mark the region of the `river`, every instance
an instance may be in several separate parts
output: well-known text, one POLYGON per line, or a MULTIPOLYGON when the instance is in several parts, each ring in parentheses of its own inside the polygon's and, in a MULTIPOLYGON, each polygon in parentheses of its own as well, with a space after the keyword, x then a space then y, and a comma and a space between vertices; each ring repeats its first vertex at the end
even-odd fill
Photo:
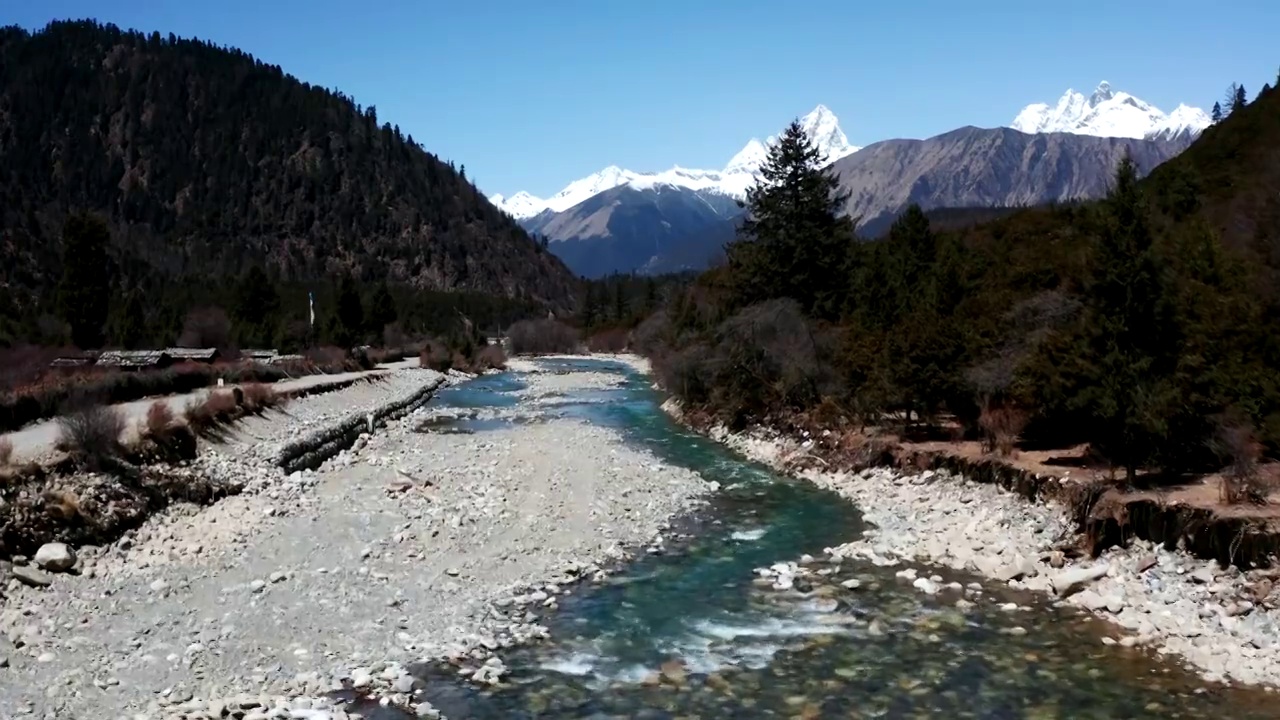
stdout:
MULTIPOLYGON (((1141 650, 1101 644, 1106 628, 1101 622, 973 576, 917 565, 918 573, 982 590, 974 607, 956 608, 959 592, 923 595, 893 569, 846 561, 817 592, 780 592, 754 583, 756 568, 814 553, 857 537, 863 525, 857 510, 836 495, 778 475, 676 424, 660 410, 661 397, 643 376, 621 364, 585 359, 540 361, 550 371, 592 370, 621 373, 627 381, 617 389, 579 392, 553 400, 549 413, 612 427, 667 462, 691 468, 722 487, 706 510, 680 521, 660 553, 645 553, 601 585, 582 587, 562 601, 560 610, 543 621, 552 629, 551 641, 510 653, 503 659, 513 671, 501 687, 482 691, 442 673, 423 669, 432 703, 451 718, 920 718, 1276 718, 1272 694, 1208 684, 1174 663, 1141 650), (856 590, 839 586, 856 579, 856 590)), ((518 373, 489 375, 442 392, 434 402, 455 408, 517 407, 518 373)), ((460 420, 437 430, 482 433, 499 423, 532 420, 460 420)))

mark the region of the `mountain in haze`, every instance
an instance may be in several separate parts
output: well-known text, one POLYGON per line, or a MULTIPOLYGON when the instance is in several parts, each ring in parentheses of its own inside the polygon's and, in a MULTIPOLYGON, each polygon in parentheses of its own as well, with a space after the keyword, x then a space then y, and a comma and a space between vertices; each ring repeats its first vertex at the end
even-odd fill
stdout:
POLYGON ((1170 140, 1193 139, 1211 124, 1210 117, 1201 109, 1182 104, 1169 114, 1129 93, 1113 90, 1108 82, 1102 81, 1089 97, 1069 88, 1053 107, 1043 103, 1028 105, 1015 118, 1010 127, 1026 133, 1046 133, 1063 132, 1103 137, 1137 138, 1170 140))
POLYGON ((471 182, 396 128, 342 94, 303 82, 245 53, 200 41, 133 32, 86 22, 55 22, 35 34, 16 27, 0 28, 0 197, 0 287, 21 307, 45 313, 61 268, 61 225, 72 211, 89 210, 105 218, 111 230, 112 283, 148 293, 147 306, 159 305, 158 288, 210 293, 254 265, 282 282, 320 284, 347 273, 367 282, 384 279, 409 291, 466 291, 565 308, 575 305, 576 280, 560 260, 540 247, 512 218, 492 206, 471 182))
MULTIPOLYGON (((746 190, 755 184, 755 174, 765 159, 768 146, 776 142, 778 136, 772 135, 763 142, 754 137, 720 170, 699 170, 676 166, 663 172, 638 172, 610 166, 592 175, 572 182, 554 196, 543 200, 521 190, 508 198, 498 193, 489 197, 491 202, 520 221, 547 211, 562 212, 601 192, 624 185, 640 190, 662 187, 681 188, 694 191, 707 191, 741 199, 745 197, 746 190)), ((825 105, 820 105, 799 120, 829 163, 857 151, 840 128, 838 119, 825 105)), ((551 236, 551 240, 565 239, 551 236)))
MULTIPOLYGON (((558 213, 546 212, 524 221, 530 232, 556 239, 550 247, 575 272, 588 277, 598 277, 617 272, 627 273, 647 265, 655 258, 676 252, 690 242, 689 235, 699 235, 742 214, 737 200, 723 193, 707 190, 695 190, 662 184, 643 187, 622 184, 596 194, 566 211, 558 213)), ((707 258, 698 258, 704 264, 707 258)))

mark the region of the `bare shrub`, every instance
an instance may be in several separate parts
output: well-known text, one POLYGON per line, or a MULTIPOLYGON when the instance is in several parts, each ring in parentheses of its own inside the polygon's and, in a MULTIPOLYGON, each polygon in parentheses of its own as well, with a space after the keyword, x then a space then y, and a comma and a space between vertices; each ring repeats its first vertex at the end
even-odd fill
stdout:
POLYGON ((661 352, 669 343, 670 322, 666 310, 658 310, 641 322, 631 333, 631 345, 633 349, 643 355, 651 357, 661 352))
POLYGON ((279 397, 274 388, 262 383, 248 383, 241 386, 243 394, 243 404, 246 411, 252 413, 257 413, 277 405, 279 401, 279 397))
POLYGON ((401 324, 396 321, 385 326, 383 330, 383 336, 384 346, 389 349, 406 347, 410 341, 401 324))
POLYGON ((419 362, 421 367, 440 372, 448 372, 453 366, 453 355, 443 342, 435 338, 428 338, 419 353, 419 362))
POLYGON ((174 426, 176 418, 167 401, 159 400, 154 402, 149 406, 145 420, 145 435, 156 438, 167 436, 174 426))
POLYGON ((717 372, 712 401, 715 410, 727 419, 740 422, 750 418, 761 419, 773 410, 788 412, 802 411, 819 403, 823 397, 838 393, 838 383, 825 357, 830 351, 828 339, 821 336, 793 299, 778 299, 748 307, 721 323, 715 332, 716 344, 712 351, 717 372))
POLYGON ((305 357, 327 372, 331 372, 346 369, 355 369, 355 366, 351 363, 347 352, 337 346, 322 346, 309 349, 305 352, 305 357))
POLYGON ((626 350, 628 346, 628 332, 620 328, 614 328, 595 333, 587 340, 587 346, 590 351, 596 353, 620 353, 626 350))
POLYGON ((500 370, 505 369, 507 359, 506 354, 501 345, 495 344, 485 346, 478 351, 472 364, 473 369, 477 372, 483 372, 491 369, 500 370))
POLYGON ((548 318, 535 320, 525 320, 514 323, 508 330, 508 336, 511 352, 516 355, 529 354, 535 355, 542 354, 571 353, 579 352, 580 348, 579 334, 577 330, 563 323, 548 318))
POLYGON ((0 438, 0 467, 6 466, 10 464, 14 451, 13 444, 9 438, 0 438))
POLYGON ((1211 444, 1213 451, 1228 463, 1222 474, 1220 497, 1224 503, 1235 504, 1246 502, 1257 504, 1267 504, 1271 488, 1258 470, 1263 448, 1251 421, 1240 413, 1229 411, 1215 418, 1216 431, 1211 444))
POLYGON ((239 405, 234 394, 227 391, 216 391, 208 394, 204 402, 209 411, 214 418, 220 421, 227 419, 236 414, 239 405))
POLYGON ((710 401, 715 372, 707 345, 698 343, 663 355, 653 359, 654 368, 663 386, 688 407, 693 408, 704 405, 710 401))
POLYGON ((988 452, 994 452, 1004 458, 1012 455, 1021 434, 1029 420, 1029 414, 1020 408, 1010 405, 985 402, 981 410, 978 421, 984 435, 984 449, 988 452))
POLYGON ((217 306, 195 308, 187 314, 178 343, 179 347, 194 348, 230 348, 231 324, 225 311, 217 306))
POLYGON ((102 467, 105 463, 119 456, 121 451, 120 439, 125 429, 125 421, 120 412, 114 408, 103 405, 87 405, 57 418, 60 432, 57 447, 70 455, 80 464, 95 469, 102 467))

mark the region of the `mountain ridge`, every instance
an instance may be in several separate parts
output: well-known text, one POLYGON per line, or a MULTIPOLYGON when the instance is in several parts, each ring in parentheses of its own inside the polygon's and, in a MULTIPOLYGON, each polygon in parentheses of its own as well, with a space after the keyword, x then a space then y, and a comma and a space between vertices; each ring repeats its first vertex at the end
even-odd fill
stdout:
POLYGON ((576 303, 576 278, 509 217, 495 208, 455 169, 343 94, 306 83, 244 52, 194 40, 129 31, 89 21, 59 21, 33 33, 18 27, 0 28, 0 191, 7 200, 0 212, 0 284, 22 308, 48 313, 61 264, 61 225, 70 214, 85 210, 102 216, 111 230, 112 283, 155 295, 185 285, 202 292, 257 265, 283 282, 326 283, 343 274, 424 291, 471 291, 568 309, 576 303))
POLYGON ((1052 108, 1047 103, 1033 103, 1023 108, 1008 127, 1031 134, 1046 132, 1065 132, 1102 137, 1114 137, 1175 140, 1182 138, 1194 138, 1211 124, 1211 119, 1202 109, 1181 104, 1168 115, 1155 106, 1127 92, 1114 90, 1108 81, 1103 80, 1088 97, 1072 89, 1068 89, 1052 108))
MULTIPOLYGON (((550 198, 542 199, 522 190, 509 197, 499 194, 489 195, 489 201, 518 220, 523 221, 548 211, 563 212, 599 193, 623 185, 644 189, 664 185, 698 191, 711 191, 739 199, 745 198, 746 190, 754 185, 756 173, 767 155, 767 148, 777 141, 778 135, 774 133, 763 141, 753 137, 719 170, 704 170, 675 166, 668 170, 657 172, 637 172, 611 165, 593 174, 570 183, 550 198)), ((830 164, 858 150, 857 146, 851 145, 839 124, 838 117, 824 105, 820 104, 798 120, 830 164)))

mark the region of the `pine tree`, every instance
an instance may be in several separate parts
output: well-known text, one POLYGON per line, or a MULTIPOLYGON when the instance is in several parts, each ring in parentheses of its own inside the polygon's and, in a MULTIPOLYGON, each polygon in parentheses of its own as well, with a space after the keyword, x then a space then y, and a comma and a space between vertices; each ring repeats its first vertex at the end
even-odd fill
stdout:
POLYGON ((343 345, 354 344, 360 340, 359 334, 364 322, 364 312, 360 296, 354 279, 349 275, 343 275, 339 283, 336 312, 334 317, 335 323, 333 330, 335 340, 343 345))
POLYGON ((365 327, 368 333, 380 336, 386 326, 396 321, 397 315, 395 304, 386 282, 382 281, 376 286, 371 296, 367 310, 365 321, 365 327))
POLYGON ((109 307, 110 283, 107 250, 111 233, 102 219, 88 214, 78 214, 68 218, 63 229, 63 272, 59 286, 57 304, 60 317, 71 327, 71 342, 81 349, 101 347, 109 307))
POLYGON ((267 326, 277 317, 280 305, 280 299, 274 284, 263 269, 255 263, 241 275, 235 287, 232 308, 232 313, 240 343, 243 347, 269 344, 274 329, 267 326))
POLYGON ((614 302, 614 320, 621 323, 625 318, 627 310, 627 306, 623 290, 623 284, 620 279, 615 283, 614 302))
POLYGON ((1223 118, 1223 113, 1222 108, 1219 102, 1215 102, 1212 108, 1211 115, 1211 121, 1216 124, 1220 122, 1223 118))
POLYGON ((1094 421, 1090 429, 1094 445, 1125 470, 1132 481, 1140 464, 1150 459, 1154 438, 1160 434, 1162 419, 1158 410, 1162 394, 1168 390, 1164 380, 1169 368, 1162 330, 1167 326, 1162 315, 1163 286, 1135 163, 1126 155, 1117 169, 1114 185, 1103 205, 1103 227, 1095 243, 1095 256, 1086 299, 1089 325, 1089 349, 1085 359, 1091 381, 1080 391, 1079 400, 1094 421))
POLYGON ((735 240, 725 248, 736 302, 742 305, 787 296, 798 301, 807 314, 819 317, 833 317, 839 308, 846 268, 845 259, 853 239, 853 224, 841 214, 848 196, 840 192, 836 176, 820 166, 824 159, 798 121, 793 121, 771 148, 759 173, 759 184, 748 191, 746 205, 748 212, 735 240))
POLYGON ((657 307, 658 302, 657 291, 657 283, 651 276, 646 279, 644 308, 647 313, 653 312, 657 307))
POLYGON ((1239 92, 1240 86, 1233 82, 1228 87, 1225 93, 1223 106, 1224 116, 1228 115, 1237 109, 1237 100, 1239 96, 1239 92))
POLYGON ((1232 107, 1232 113, 1246 106, 1248 101, 1246 91, 1243 85, 1236 84, 1235 89, 1235 94, 1232 107))

